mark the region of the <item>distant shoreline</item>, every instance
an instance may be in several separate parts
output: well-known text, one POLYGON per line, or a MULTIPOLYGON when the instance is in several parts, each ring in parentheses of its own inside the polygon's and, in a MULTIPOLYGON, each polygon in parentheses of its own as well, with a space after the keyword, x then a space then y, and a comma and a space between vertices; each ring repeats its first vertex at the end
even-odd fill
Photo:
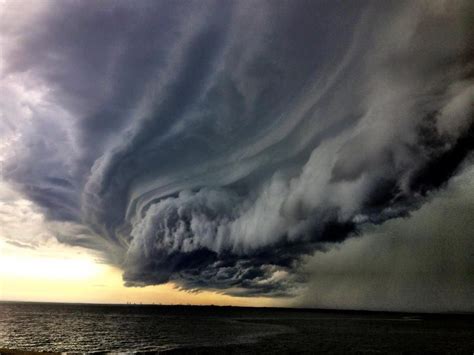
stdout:
POLYGON ((0 303, 13 304, 49 304, 66 305, 89 306, 131 307, 157 307, 155 308, 166 307, 184 309, 188 308, 201 309, 231 309, 254 310, 283 311, 296 312, 300 311, 304 312, 327 313, 363 314, 368 315, 368 314, 405 315, 440 316, 474 316, 474 309, 472 312, 466 311, 453 311, 439 312, 417 311, 374 310, 362 309, 343 309, 321 308, 289 307, 252 306, 216 305, 200 305, 178 304, 156 304, 112 303, 93 303, 71 302, 39 301, 0 300, 0 303))

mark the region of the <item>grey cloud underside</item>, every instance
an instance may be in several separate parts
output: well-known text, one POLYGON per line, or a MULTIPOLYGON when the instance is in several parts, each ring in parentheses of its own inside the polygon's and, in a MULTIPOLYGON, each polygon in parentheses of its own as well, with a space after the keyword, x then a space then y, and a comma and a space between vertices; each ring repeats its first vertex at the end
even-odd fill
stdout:
POLYGON ((7 48, 5 73, 23 75, 49 89, 47 105, 32 108, 33 119, 27 127, 15 123, 15 119, 7 117, 5 127, 21 135, 2 174, 40 207, 51 220, 74 222, 81 233, 59 236, 63 242, 101 249, 108 260, 122 267, 127 286, 163 283, 172 280, 185 289, 210 288, 237 295, 289 295, 304 278, 297 272, 301 257, 356 234, 361 226, 405 215, 422 205, 428 193, 445 185, 473 149, 473 10, 468 1, 450 4, 411 2, 223 2, 128 2, 65 2, 55 7, 53 3, 29 25, 36 29, 15 28, 15 44, 7 48))
POLYGON ((400 311, 463 312, 474 312, 474 260, 472 252, 474 248, 474 218, 474 170, 472 165, 450 181, 446 189, 438 192, 429 201, 407 218, 395 218, 378 225, 367 225, 362 228, 360 238, 347 239, 341 247, 331 248, 326 252, 316 252, 314 256, 309 258, 304 268, 307 275, 307 290, 294 299, 295 304, 300 305, 332 308, 369 309, 380 309, 400 311))

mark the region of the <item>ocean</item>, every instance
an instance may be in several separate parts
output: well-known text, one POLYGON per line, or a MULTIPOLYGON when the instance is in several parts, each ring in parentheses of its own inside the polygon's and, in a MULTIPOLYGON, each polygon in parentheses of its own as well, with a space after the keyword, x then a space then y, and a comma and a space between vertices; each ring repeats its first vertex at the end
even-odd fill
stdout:
POLYGON ((292 309, 192 306, 105 305, 40 303, 0 302, 0 348, 24 351, 86 353, 154 353, 158 352, 173 353, 331 353, 397 353, 404 352, 465 353, 472 354, 474 350, 474 316, 470 314, 420 314, 292 309))

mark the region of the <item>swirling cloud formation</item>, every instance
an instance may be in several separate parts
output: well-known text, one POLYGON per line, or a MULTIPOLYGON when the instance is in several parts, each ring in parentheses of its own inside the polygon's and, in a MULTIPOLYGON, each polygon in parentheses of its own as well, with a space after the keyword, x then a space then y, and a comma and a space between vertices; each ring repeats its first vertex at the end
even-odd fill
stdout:
POLYGON ((27 9, 19 1, 2 4, 1 39, 1 96, 2 178, 35 203, 49 219, 64 226, 56 236, 62 242, 100 250, 107 261, 123 268, 126 285, 136 286, 174 282, 186 289, 214 289, 236 295, 289 295, 305 277, 297 271, 301 257, 356 234, 360 227, 406 215, 423 204, 428 193, 445 185, 474 148, 473 132, 474 72, 473 31, 474 8, 469 1, 372 2, 368 1, 241 1, 168 1, 32 2, 27 9))

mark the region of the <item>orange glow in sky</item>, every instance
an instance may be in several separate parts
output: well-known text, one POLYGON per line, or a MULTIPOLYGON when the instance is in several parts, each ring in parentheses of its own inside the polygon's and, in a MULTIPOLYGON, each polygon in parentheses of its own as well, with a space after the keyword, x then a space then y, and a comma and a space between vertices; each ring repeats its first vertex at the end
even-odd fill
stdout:
POLYGON ((41 251, 12 247, 0 241, 0 300, 93 303, 110 303, 179 304, 201 304, 255 306, 273 306, 281 304, 278 300, 263 297, 249 298, 228 296, 213 292, 205 291, 196 293, 178 290, 173 284, 132 288, 123 286, 121 271, 116 268, 96 261, 93 256, 73 248, 66 254, 64 247, 58 246, 56 252, 49 249, 45 256, 41 251))

